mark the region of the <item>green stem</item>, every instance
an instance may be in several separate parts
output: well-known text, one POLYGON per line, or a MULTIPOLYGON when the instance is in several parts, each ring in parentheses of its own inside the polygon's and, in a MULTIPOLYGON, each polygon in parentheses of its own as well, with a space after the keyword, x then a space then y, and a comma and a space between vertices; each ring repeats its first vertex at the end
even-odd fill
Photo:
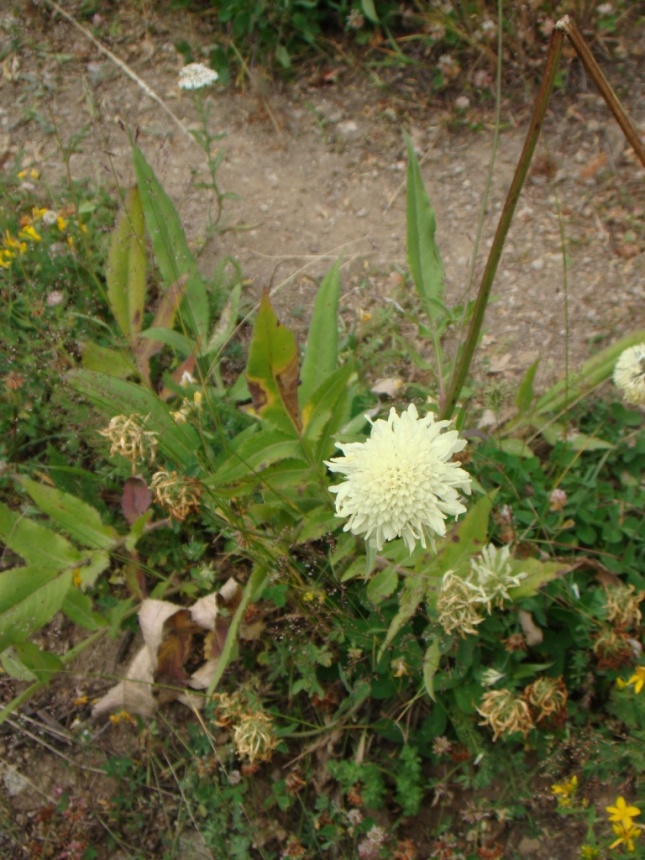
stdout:
POLYGON ((206 695, 210 699, 225 671, 233 658, 237 644, 237 635, 247 607, 252 599, 263 587, 267 578, 266 570, 262 567, 258 566, 253 570, 244 590, 242 598, 234 614, 227 632, 224 645, 216 668, 208 688, 206 695))
POLYGON ((522 188, 524 184, 538 140, 552 91, 559 63, 563 39, 563 30, 554 27, 551 37, 544 75, 535 102, 525 142, 500 218, 481 282, 471 322, 461 357, 455 364, 449 383, 445 402, 440 417, 444 419, 451 418, 467 376, 479 338, 490 293, 504 245, 522 188))

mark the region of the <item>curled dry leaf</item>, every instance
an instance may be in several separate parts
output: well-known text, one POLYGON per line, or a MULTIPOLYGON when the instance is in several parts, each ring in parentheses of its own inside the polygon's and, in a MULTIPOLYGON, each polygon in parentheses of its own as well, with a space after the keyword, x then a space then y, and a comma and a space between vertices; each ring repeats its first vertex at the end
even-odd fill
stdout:
POLYGON ((139 622, 145 644, 133 659, 123 680, 110 689, 93 707, 92 716, 97 717, 115 710, 123 710, 146 717, 151 716, 159 704, 176 699, 191 707, 201 707, 201 699, 186 688, 200 690, 208 687, 213 676, 230 624, 230 619, 242 597, 242 587, 233 579, 229 579, 218 593, 209 594, 187 609, 167 601, 148 599, 144 600, 139 611, 139 622), (226 614, 222 614, 221 609, 226 608, 226 614))
POLYGON ((543 642, 544 635, 542 629, 536 624, 531 613, 520 609, 518 612, 518 619, 526 640, 527 646, 532 647, 543 642))

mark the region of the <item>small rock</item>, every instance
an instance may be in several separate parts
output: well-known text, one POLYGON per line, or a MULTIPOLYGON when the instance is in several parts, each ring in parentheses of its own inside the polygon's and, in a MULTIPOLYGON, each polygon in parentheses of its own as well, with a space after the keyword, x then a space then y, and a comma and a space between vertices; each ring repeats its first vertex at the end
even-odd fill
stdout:
POLYGON ((357 135, 359 130, 357 123, 352 120, 346 120, 337 124, 336 128, 338 133, 341 137, 348 138, 353 137, 357 135))

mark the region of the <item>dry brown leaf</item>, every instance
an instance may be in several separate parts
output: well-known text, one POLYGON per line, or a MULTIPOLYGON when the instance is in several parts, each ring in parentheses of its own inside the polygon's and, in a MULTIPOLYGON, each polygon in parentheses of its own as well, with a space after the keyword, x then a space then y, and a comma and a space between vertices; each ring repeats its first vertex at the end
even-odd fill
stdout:
POLYGON ((243 589, 232 577, 224 585, 220 591, 206 596, 187 609, 167 601, 148 599, 144 600, 139 611, 139 622, 145 644, 134 657, 123 680, 110 689, 93 707, 92 716, 97 717, 116 710, 123 710, 146 717, 151 716, 159 703, 176 699, 192 708, 202 706, 202 699, 185 689, 181 692, 170 687, 191 687, 195 689, 207 689, 217 666, 222 643, 230 624, 230 615, 219 617, 222 606, 233 612, 241 599, 243 589), (197 637, 202 635, 206 638, 210 631, 217 632, 218 652, 209 656, 196 670, 189 674, 191 663, 194 659, 204 660, 203 652, 193 647, 197 637), (159 698, 153 694, 153 686, 156 680, 167 686, 159 698))

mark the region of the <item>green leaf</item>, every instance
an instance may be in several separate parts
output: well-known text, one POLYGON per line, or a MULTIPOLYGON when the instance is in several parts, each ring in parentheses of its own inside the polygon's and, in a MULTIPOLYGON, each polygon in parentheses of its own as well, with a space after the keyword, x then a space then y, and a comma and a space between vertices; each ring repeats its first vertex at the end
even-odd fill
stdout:
POLYGON ((391 567, 388 567, 378 572, 369 580, 366 591, 368 599, 374 604, 377 605, 383 600, 391 596, 396 590, 399 578, 397 572, 391 567))
POLYGON ((424 575, 412 576, 405 578, 399 597, 399 608, 390 625, 385 638, 379 650, 377 661, 381 661, 387 648, 406 623, 412 618, 425 596, 428 580, 424 575))
POLYGON ((30 635, 48 623, 61 608, 72 581, 72 569, 67 569, 60 572, 32 566, 12 569, 0 573, 0 652, 6 648, 27 639, 30 635))
POLYGON ((61 536, 42 525, 17 513, 0 503, 0 539, 14 552, 24 558, 30 568, 39 568, 48 574, 63 567, 73 567, 79 564, 83 558, 82 554, 61 536))
POLYGON ((45 683, 49 682, 53 676, 61 670, 63 666, 61 658, 50 652, 42 650, 32 643, 28 642, 22 642, 14 647, 15 654, 25 667, 32 673, 36 680, 45 683))
POLYGON ((521 581, 519 586, 509 589, 508 594, 514 602, 535 595, 542 586, 555 579, 563 576, 572 569, 572 565, 567 565, 560 562, 543 562, 537 559, 532 558, 528 559, 511 559, 511 572, 513 576, 523 572, 527 573, 527 577, 521 581))
POLYGON ((82 366, 88 370, 105 373, 118 378, 125 379, 136 374, 137 369, 132 357, 117 350, 100 346, 88 340, 80 344, 82 366))
POLYGON ((441 658, 439 639, 435 636, 431 641, 425 653, 423 661, 423 678, 426 691, 431 699, 435 702, 434 678, 439 666, 441 658))
POLYGON ((104 524, 98 511, 88 504, 74 496, 24 477, 20 477, 16 480, 23 486, 38 507, 61 526, 65 532, 84 546, 108 550, 113 549, 119 540, 119 535, 113 527, 104 524))
POLYGON ((540 362, 539 357, 528 369, 525 374, 519 387, 515 400, 515 405, 520 412, 527 412, 530 408, 534 398, 534 380, 536 372, 540 362))
POLYGON ((152 327, 140 333, 140 337, 144 339, 148 339, 170 347, 183 357, 190 355, 193 352, 195 345, 192 340, 181 333, 168 328, 162 328, 152 327))
POLYGON ((426 313, 431 321, 435 322, 439 311, 443 311, 444 285, 443 287, 444 271, 439 249, 435 241, 436 222, 434 213, 424 186, 418 161, 412 142, 409 137, 405 135, 408 158, 407 185, 407 247, 408 263, 414 283, 426 313))
POLYGON ((111 238, 106 267, 107 298, 112 312, 121 330, 130 343, 134 342, 142 324, 145 299, 146 281, 146 261, 144 241, 144 222, 141 198, 138 189, 134 187, 128 191, 124 204, 124 210, 119 217, 111 238))
POLYGON ((182 275, 188 275, 185 298, 189 326, 202 341, 206 341, 209 323, 209 309, 206 288, 202 278, 199 274, 194 256, 189 248, 183 228, 173 202, 164 190, 140 149, 132 144, 133 164, 141 197, 146 224, 151 240, 157 264, 163 280, 168 288, 179 280, 182 275))
POLYGON ((208 355, 214 352, 219 352, 228 342, 236 327, 241 297, 242 284, 238 283, 232 288, 229 298, 211 335, 207 345, 202 354, 208 355))
POLYGON ((110 414, 140 415, 145 421, 147 429, 157 432, 159 450, 177 465, 185 466, 193 464, 200 447, 199 437, 195 429, 188 424, 177 424, 171 416, 169 407, 159 399, 157 395, 138 384, 113 378, 107 375, 84 370, 75 370, 68 373, 67 378, 72 387, 88 398, 93 403, 110 414))
POLYGON ((379 24, 379 20, 378 15, 376 11, 374 0, 361 0, 361 5, 363 12, 365 16, 371 23, 375 24, 379 24))
POLYGON ((536 413, 541 414, 558 412, 573 402, 585 396, 601 383, 611 378, 616 361, 624 350, 641 342, 645 341, 645 328, 628 335, 595 355, 583 365, 579 372, 570 375, 569 380, 563 380, 557 383, 538 399, 535 409, 536 413))
POLYGON ((262 417, 279 429, 293 436, 295 431, 299 433, 301 425, 297 394, 298 380, 298 353, 294 333, 280 324, 272 308, 268 293, 265 289, 254 325, 247 366, 247 383, 252 396, 254 409, 262 417))
POLYGON ((610 450, 615 449, 616 445, 600 438, 582 433, 576 432, 575 435, 570 435, 568 426, 552 423, 542 429, 541 432, 544 438, 550 445, 554 445, 559 442, 565 442, 573 450, 582 452, 586 451, 603 450, 610 450))
POLYGON ((318 387, 303 410, 302 418, 304 427, 302 435, 303 439, 313 446, 314 461, 318 465, 334 451, 333 437, 346 422, 350 379, 354 370, 353 363, 348 362, 333 373, 318 387))
POLYGON ((299 442, 279 431, 267 429, 245 438, 239 446, 235 447, 228 459, 205 482, 207 486, 213 488, 239 480, 256 478, 264 470, 283 459, 302 459, 302 467, 306 469, 307 465, 302 458, 302 449, 299 442))
POLYGON ((472 506, 465 516, 446 537, 437 542, 437 555, 426 569, 426 574, 436 578, 442 577, 449 569, 464 574, 470 569, 470 560, 473 555, 481 550, 487 543, 488 523, 493 500, 496 495, 495 491, 481 498, 476 504, 472 506))
POLYGON ((338 307, 340 291, 340 260, 337 260, 321 283, 316 295, 302 364, 301 381, 298 392, 299 404, 304 411, 312 395, 327 379, 336 370, 338 362, 338 307))
POLYGON ((93 603, 89 595, 83 593, 75 588, 70 588, 66 595, 61 608, 64 614, 75 624, 85 629, 92 631, 101 629, 108 624, 107 620, 99 614, 93 611, 93 603))

